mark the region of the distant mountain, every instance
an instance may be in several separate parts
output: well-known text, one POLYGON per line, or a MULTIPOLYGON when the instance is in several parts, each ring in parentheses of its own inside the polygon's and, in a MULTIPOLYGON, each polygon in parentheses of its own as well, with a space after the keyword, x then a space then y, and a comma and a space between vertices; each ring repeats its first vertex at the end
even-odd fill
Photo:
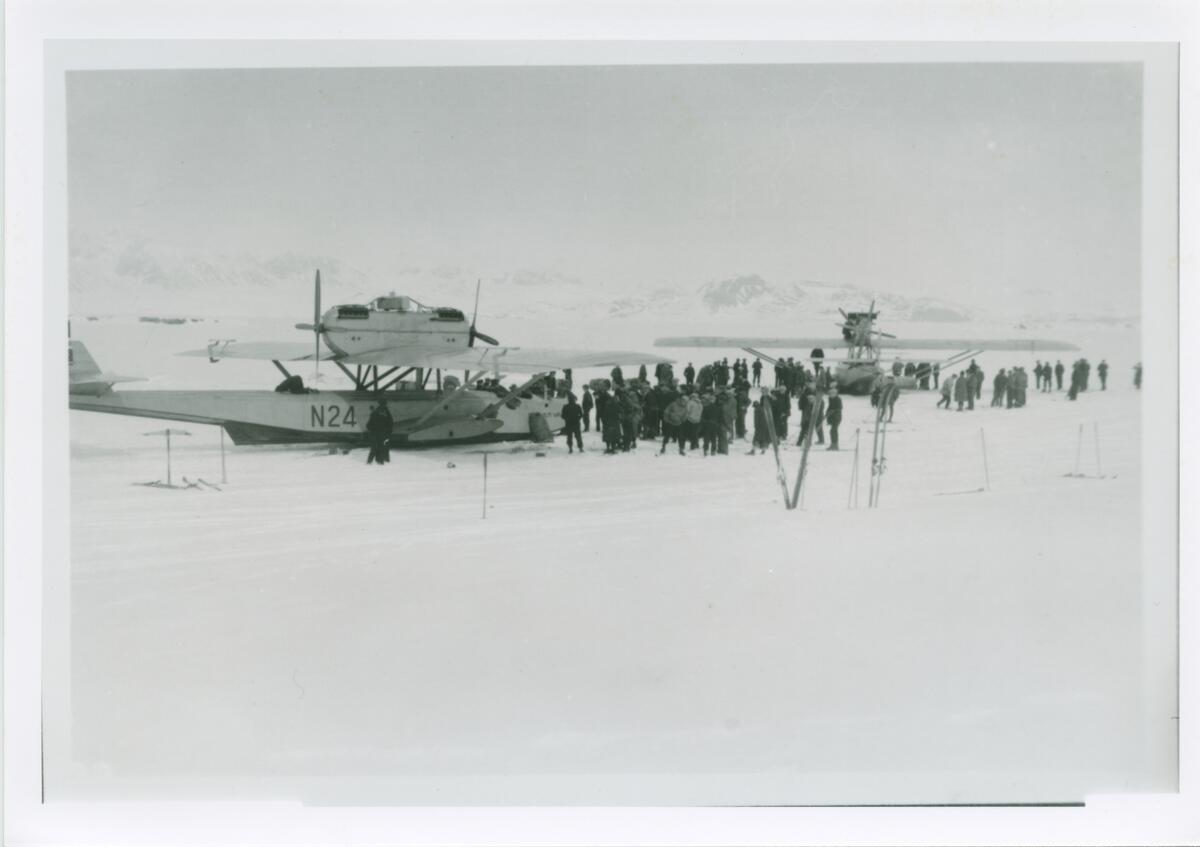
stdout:
POLYGON ((313 272, 322 270, 322 306, 366 301, 395 290, 432 306, 456 306, 468 312, 473 306, 477 281, 483 281, 479 307, 481 319, 523 319, 688 321, 716 331, 735 322, 753 326, 802 320, 820 324, 840 320, 839 310, 864 311, 874 299, 882 322, 964 322, 985 317, 957 303, 876 292, 855 285, 808 280, 778 282, 753 273, 689 284, 622 284, 589 280, 561 271, 543 268, 483 269, 452 265, 401 263, 386 269, 363 270, 337 258, 293 252, 275 255, 217 254, 167 246, 110 232, 105 238, 73 237, 68 269, 73 314, 150 314, 166 316, 202 316, 267 314, 286 320, 307 320, 311 317, 313 272))

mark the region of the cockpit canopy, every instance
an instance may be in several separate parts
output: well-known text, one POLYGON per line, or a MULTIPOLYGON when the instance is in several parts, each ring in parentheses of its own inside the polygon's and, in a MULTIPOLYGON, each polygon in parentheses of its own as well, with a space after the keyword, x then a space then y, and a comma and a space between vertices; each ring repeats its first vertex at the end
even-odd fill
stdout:
POLYGON ((428 309, 407 296, 392 295, 377 297, 370 305, 377 311, 397 311, 402 312, 427 311, 428 309))
POLYGON ((465 322, 465 315, 460 309, 449 307, 430 308, 408 296, 392 294, 376 298, 367 305, 348 304, 336 306, 338 319, 365 320, 369 318, 372 312, 423 314, 429 315, 435 320, 455 322, 465 322))

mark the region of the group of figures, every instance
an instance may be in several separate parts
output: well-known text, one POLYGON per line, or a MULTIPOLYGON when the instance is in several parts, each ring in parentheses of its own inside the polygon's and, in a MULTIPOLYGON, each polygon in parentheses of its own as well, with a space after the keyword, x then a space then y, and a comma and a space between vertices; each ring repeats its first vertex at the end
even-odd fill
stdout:
POLYGON ((751 454, 770 446, 768 415, 778 437, 785 439, 795 402, 802 418, 802 435, 814 429, 819 443, 824 444, 823 421, 831 424, 831 449, 837 449, 837 426, 841 418, 841 401, 831 383, 829 372, 817 365, 812 373, 798 366, 774 389, 761 388, 762 398, 751 401, 752 376, 761 377, 761 363, 756 359, 753 366, 743 360, 715 362, 696 370, 691 363, 683 370, 684 382, 677 381, 669 364, 658 364, 655 373, 657 384, 651 388, 644 367, 637 378, 626 380, 618 367, 613 370, 612 379, 593 380, 584 390, 580 403, 569 391, 563 413, 569 452, 582 449, 582 432, 590 430, 594 410, 596 429, 602 434, 607 455, 636 449, 639 440, 661 441, 660 455, 674 442, 680 455, 699 449, 704 456, 728 455, 732 441, 747 438, 747 413, 753 409, 751 454), (808 426, 821 393, 830 397, 816 427, 808 426))
MULTIPOLYGON (((776 387, 761 386, 762 361, 722 359, 696 369, 689 361, 679 382, 670 363, 655 366, 656 385, 651 386, 646 366, 641 366, 636 378, 626 379, 620 366, 613 368, 610 379, 595 379, 583 388, 581 401, 574 393, 569 369, 561 380, 552 373, 522 394, 566 397, 562 413, 569 452, 583 451, 582 432, 590 431, 593 418, 609 455, 636 449, 639 440, 661 441, 660 455, 674 442, 681 456, 690 450, 701 450, 704 456, 728 455, 732 441, 751 438, 750 455, 772 446, 771 434, 786 444, 792 411, 800 413, 800 429, 797 446, 825 445, 825 425, 829 425, 829 450, 837 450, 843 404, 831 372, 814 355, 812 372, 788 357, 774 363, 776 387), (760 386, 760 399, 751 401, 752 387, 760 386), (752 410, 752 432, 747 432, 746 418, 752 410)), ((927 388, 931 378, 941 396, 938 407, 974 410, 985 380, 983 371, 974 359, 967 368, 941 381, 939 365, 894 363, 890 374, 880 374, 871 391, 871 405, 890 422, 901 394, 899 376, 915 376, 920 387, 927 388)), ((1021 408, 1026 402, 1028 375, 1022 366, 1000 370, 993 378, 992 407, 1021 408)), ((394 424, 386 403, 378 403, 367 420, 368 463, 390 462, 389 440, 394 424)), ((1036 391, 1063 390, 1064 364, 1037 361, 1034 370, 1036 391)), ((1091 365, 1083 358, 1072 364, 1069 399, 1088 389, 1091 365)), ((1102 360, 1096 368, 1102 390, 1107 390, 1108 363, 1102 360)), ((502 396, 509 392, 495 380, 478 386, 502 396)), ((1142 366, 1140 362, 1134 368, 1134 387, 1141 388, 1142 366)))

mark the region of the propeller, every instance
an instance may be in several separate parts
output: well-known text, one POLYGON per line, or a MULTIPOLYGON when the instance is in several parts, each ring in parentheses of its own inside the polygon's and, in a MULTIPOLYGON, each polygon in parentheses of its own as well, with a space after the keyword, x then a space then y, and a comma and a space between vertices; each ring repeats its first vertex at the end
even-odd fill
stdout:
POLYGON ((473 348, 476 338, 494 346, 498 346, 499 342, 494 338, 476 330, 476 323, 480 294, 481 280, 477 280, 477 287, 474 307, 471 324, 470 325, 468 346, 473 348))
POLYGON ((296 328, 304 330, 311 330, 314 334, 314 380, 320 380, 319 366, 321 334, 327 330, 321 319, 321 281, 319 268, 315 273, 314 292, 314 315, 312 324, 296 323, 296 328))

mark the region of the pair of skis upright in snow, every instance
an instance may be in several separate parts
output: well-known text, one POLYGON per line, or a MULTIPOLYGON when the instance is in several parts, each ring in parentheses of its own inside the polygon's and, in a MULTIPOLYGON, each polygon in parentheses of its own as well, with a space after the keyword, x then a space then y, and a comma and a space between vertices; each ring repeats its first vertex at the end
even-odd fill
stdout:
POLYGON ((874 431, 868 503, 869 508, 878 507, 880 488, 883 474, 886 469, 886 434, 888 421, 886 415, 888 405, 881 396, 879 404, 876 410, 876 419, 874 431))
POLYGON ((813 409, 807 427, 803 427, 801 440, 802 448, 800 466, 793 489, 789 492, 787 475, 782 463, 782 457, 780 451, 780 441, 774 425, 774 415, 768 395, 764 390, 760 401, 763 405, 768 434, 771 440, 776 463, 777 478, 781 486, 786 508, 793 511, 799 503, 802 493, 802 487, 806 477, 808 454, 811 446, 813 433, 820 418, 824 413, 824 397, 820 394, 812 398, 813 409))

